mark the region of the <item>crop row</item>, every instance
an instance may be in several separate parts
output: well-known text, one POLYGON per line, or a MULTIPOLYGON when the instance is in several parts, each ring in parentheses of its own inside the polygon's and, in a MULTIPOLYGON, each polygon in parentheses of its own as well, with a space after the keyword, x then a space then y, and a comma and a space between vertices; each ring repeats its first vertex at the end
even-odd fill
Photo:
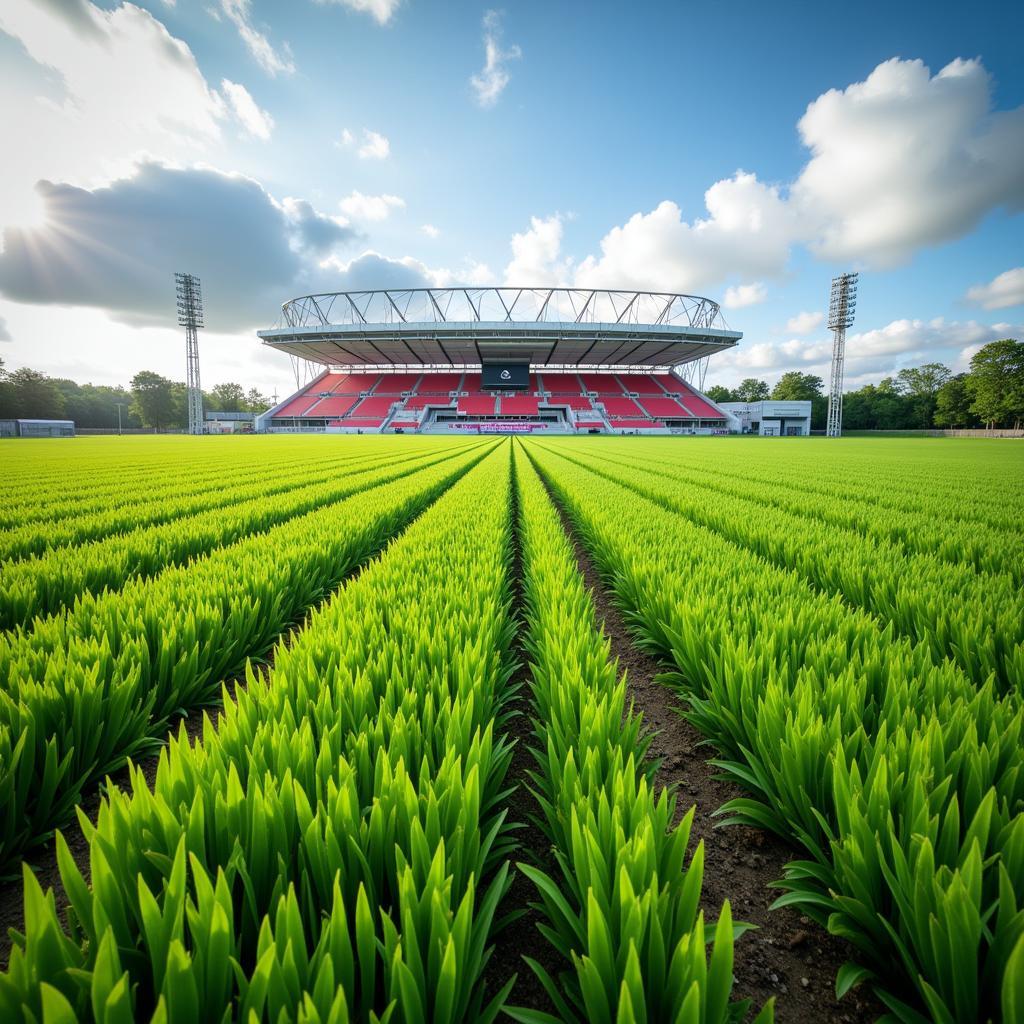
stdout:
POLYGON ((319 457, 311 463, 309 457, 263 463, 208 464, 177 470, 171 465, 151 483, 123 478, 106 490, 91 488, 86 496, 76 496, 62 486, 59 501, 54 501, 52 484, 46 490, 47 496, 33 512, 18 512, 0 540, 0 559, 16 558, 142 526, 160 523, 263 493, 269 495, 318 478, 324 478, 359 461, 381 457, 380 452, 348 452, 319 457))
MULTIPOLYGON (((728 901, 707 941, 699 902, 703 870, 702 841, 685 864, 693 809, 674 826, 676 796, 655 789, 653 763, 645 758, 650 738, 626 697, 626 680, 618 675, 561 523, 535 472, 519 450, 516 456, 526 633, 524 645, 530 659, 535 770, 529 778, 541 811, 539 819, 557 864, 557 878, 531 865, 519 865, 535 885, 545 921, 540 930, 568 967, 555 978, 535 960, 527 958, 557 1010, 558 1017, 519 1008, 507 1011, 525 1024, 605 1024, 638 1021, 721 1023, 745 1015, 746 1005, 730 1005, 734 938, 728 901)), ((771 1021, 773 1008, 767 1005, 756 1021, 771 1021)))
POLYGON ((136 580, 118 592, 83 595, 68 612, 37 622, 33 631, 0 635, 0 871, 67 817, 83 787, 142 750, 164 731, 171 715, 215 699, 220 681, 241 670, 247 657, 261 657, 281 633, 448 487, 489 449, 482 448, 404 475, 392 482, 313 511, 184 566, 170 569, 150 580, 136 580))
POLYGON ((869 611, 900 634, 926 647, 935 661, 952 660, 979 686, 993 676, 1001 693, 1024 692, 1024 594, 1008 574, 977 573, 971 567, 905 551, 898 546, 830 523, 822 516, 813 519, 791 514, 756 498, 756 487, 749 498, 700 485, 691 478, 679 479, 677 472, 667 467, 641 474, 619 462, 592 458, 590 468, 603 477, 627 487, 783 567, 796 571, 824 593, 839 593, 850 604, 869 611))
POLYGON ((139 528, 76 547, 72 558, 67 549, 53 549, 43 556, 0 567, 0 630, 26 625, 37 617, 53 614, 87 592, 97 593, 105 589, 116 590, 129 579, 151 577, 169 566, 176 565, 266 530, 295 516, 339 500, 358 491, 377 486, 417 468, 450 459, 461 449, 446 448, 429 451, 352 462, 344 473, 335 468, 322 480, 318 473, 295 477, 283 493, 250 496, 236 492, 230 508, 219 507, 155 526, 139 528))
MULTIPOLYGON (((1009 463, 1005 451, 968 441, 964 447, 922 446, 919 441, 883 443, 861 442, 865 448, 858 450, 856 441, 845 442, 840 452, 821 448, 821 442, 812 442, 804 447, 735 447, 725 459, 721 448, 695 446, 680 452, 657 441, 643 440, 632 446, 638 455, 644 453, 712 472, 718 480, 772 484, 780 491, 821 494, 888 511, 932 516, 936 501, 941 500, 943 519, 979 524, 990 528, 1020 530, 1019 516, 1014 513, 1024 496, 1018 475, 1006 472, 1009 463)), ((595 450, 622 448, 621 440, 603 439, 595 450)))
POLYGON ((837 983, 841 992, 858 979, 870 978, 893 1013, 903 1021, 965 1022, 1010 1016, 1024 954, 1024 710, 1017 697, 1000 698, 991 681, 976 687, 950 662, 935 663, 925 648, 880 627, 876 620, 832 596, 808 589, 802 577, 618 484, 530 443, 528 451, 567 511, 647 646, 676 668, 670 679, 689 702, 689 717, 721 751, 717 764, 752 793, 724 809, 730 818, 768 828, 805 848, 809 858, 789 865, 780 904, 793 903, 854 944, 861 967, 843 969, 837 983))
POLYGON ((861 497, 792 491, 787 476, 785 486, 780 486, 780 480, 730 479, 713 466, 697 466, 675 459, 617 448, 588 453, 597 459, 632 465, 650 465, 655 471, 693 485, 702 492, 710 491, 743 499, 753 499, 763 506, 778 509, 788 521, 805 528, 802 520, 822 521, 895 546, 908 554, 931 555, 957 566, 973 567, 978 572, 1010 577, 1016 585, 1024 578, 1024 534, 1018 522, 1013 529, 992 527, 976 521, 950 520, 948 495, 936 493, 927 507, 916 511, 879 510, 877 506, 861 497))
POLYGON ((94 826, 83 820, 89 843, 91 889, 59 840, 61 877, 71 901, 70 932, 65 932, 51 901, 25 868, 26 927, 0 980, 0 1017, 6 1021, 304 1021, 492 1021, 508 986, 485 1005, 483 975, 496 907, 507 888, 508 835, 499 801, 511 750, 501 733, 511 672, 509 460, 504 447, 463 478, 377 559, 312 616, 289 648, 279 645, 269 676, 248 675, 248 688, 226 703, 222 722, 192 747, 182 735, 162 756, 152 792, 136 770, 131 793, 110 791, 94 826))

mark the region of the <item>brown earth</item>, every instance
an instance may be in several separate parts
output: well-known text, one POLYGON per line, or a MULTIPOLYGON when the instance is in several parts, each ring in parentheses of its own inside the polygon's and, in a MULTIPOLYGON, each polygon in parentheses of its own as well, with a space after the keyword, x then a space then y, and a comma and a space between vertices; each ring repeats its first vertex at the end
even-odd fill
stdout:
POLYGON ((736 940, 733 998, 754 1000, 752 1014, 774 995, 776 1020, 782 1024, 865 1024, 882 1016, 883 1007, 863 985, 847 994, 841 1002, 835 999, 834 980, 840 965, 853 958, 853 948, 792 908, 768 909, 780 891, 769 886, 784 875, 785 864, 802 855, 774 834, 749 826, 719 826, 712 814, 727 801, 747 794, 734 783, 717 778, 718 770, 707 760, 715 755, 698 731, 682 717, 684 706, 677 694, 654 679, 664 667, 635 644, 621 614, 607 592, 597 570, 556 498, 551 495, 576 552, 577 561, 620 669, 626 672, 629 692, 647 727, 655 731, 649 755, 662 759, 656 778, 658 785, 677 789, 676 821, 695 805, 690 847, 703 840, 705 851, 702 905, 706 921, 717 921, 722 903, 728 898, 734 919, 757 926, 736 940))

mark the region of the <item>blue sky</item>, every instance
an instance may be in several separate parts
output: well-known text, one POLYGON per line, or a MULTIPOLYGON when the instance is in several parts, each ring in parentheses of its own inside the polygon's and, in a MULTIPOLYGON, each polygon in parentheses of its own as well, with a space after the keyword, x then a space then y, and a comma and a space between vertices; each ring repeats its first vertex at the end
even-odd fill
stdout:
POLYGON ((1020 331, 1024 316, 1024 85, 1020 59, 1024 12, 1019 4, 863 4, 838 36, 833 12, 819 6, 537 3, 484 4, 381 0, 105 3, 9 0, 0 11, 0 130, 22 143, 0 172, 0 359, 83 380, 122 382, 143 367, 183 377, 182 345, 170 317, 170 272, 189 268, 203 275, 209 328, 201 341, 204 384, 228 380, 286 392, 292 375, 285 357, 259 348, 253 329, 273 323, 280 301, 312 288, 405 283, 568 283, 689 290, 723 300, 725 318, 746 336, 737 350, 712 362, 708 380, 730 383, 750 374, 773 380, 788 368, 823 373, 829 340, 819 321, 834 272, 861 269, 861 295, 847 375, 853 386, 934 357, 960 369, 980 343, 1020 331))

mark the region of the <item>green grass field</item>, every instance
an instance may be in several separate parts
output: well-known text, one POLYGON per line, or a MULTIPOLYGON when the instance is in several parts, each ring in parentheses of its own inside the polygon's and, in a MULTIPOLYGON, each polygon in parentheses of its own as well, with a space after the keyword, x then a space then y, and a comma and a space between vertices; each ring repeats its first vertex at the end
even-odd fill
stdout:
POLYGON ((12 934, 0 987, 0 1021, 471 1021, 702 1022, 837 1019, 959 1022, 1024 1021, 1024 445, 990 440, 277 437, 134 437, 0 442, 0 871, 12 934), (750 982, 746 958, 773 955, 766 921, 789 913, 839 957, 801 967, 810 976, 772 990, 750 982), (789 861, 759 882, 763 909, 732 893, 701 815, 712 811, 741 849, 766 833, 789 861), (652 686, 706 743, 686 760, 653 736, 652 686), (690 812, 689 771, 727 778, 728 802, 690 812), (635 655, 658 663, 649 685, 638 689, 619 668, 635 655), (614 607, 628 628, 615 636, 601 607, 614 607))

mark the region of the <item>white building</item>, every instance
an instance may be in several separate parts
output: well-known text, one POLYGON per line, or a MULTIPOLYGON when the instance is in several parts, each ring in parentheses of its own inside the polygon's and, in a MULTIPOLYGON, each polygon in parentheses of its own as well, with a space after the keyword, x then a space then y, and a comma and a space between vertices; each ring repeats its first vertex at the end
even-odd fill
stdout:
POLYGON ((811 427, 811 417, 812 405, 811 401, 792 401, 767 400, 753 403, 737 402, 719 402, 718 405, 735 419, 740 433, 753 433, 762 436, 809 436, 811 427))

